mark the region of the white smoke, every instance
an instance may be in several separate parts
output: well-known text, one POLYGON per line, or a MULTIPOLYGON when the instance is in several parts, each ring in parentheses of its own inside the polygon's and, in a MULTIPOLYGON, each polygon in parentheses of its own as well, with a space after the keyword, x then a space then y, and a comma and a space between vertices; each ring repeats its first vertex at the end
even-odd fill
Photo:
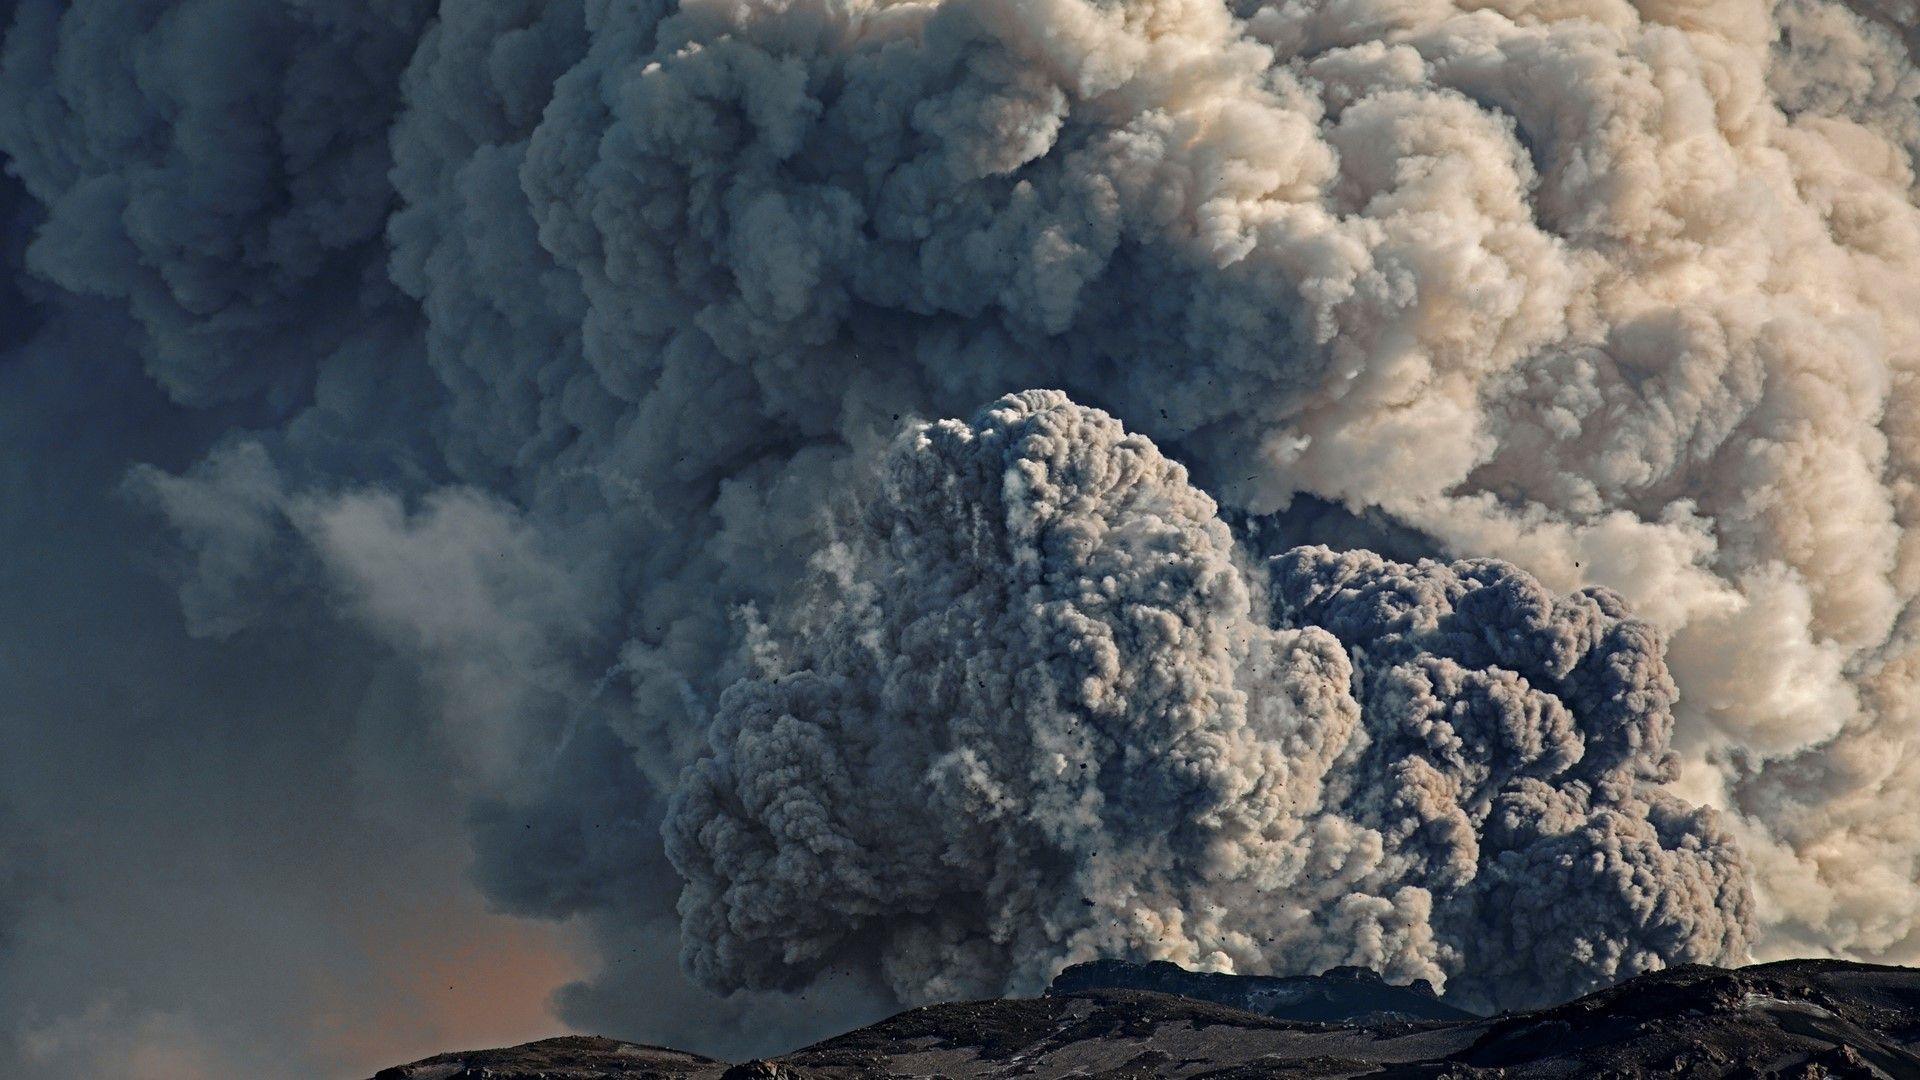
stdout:
MULTIPOLYGON (((1673 763, 1632 765, 1637 865, 1693 826, 1654 782, 1720 808, 1754 866, 1754 951, 1920 960, 1920 814, 1903 812, 1920 786, 1913 603, 1920 581, 1916 358, 1920 358, 1919 75, 1887 12, 1814 0, 1295 3, 1254 0, 853 0, 323 4, 309 0, 26 1, 15 15, 0 76, 0 150, 45 211, 27 260, 44 280, 120 303, 136 322, 148 370, 180 403, 211 408, 204 466, 135 480, 193 549, 183 593, 196 628, 241 637, 327 599, 421 666, 449 700, 435 727, 456 743, 478 739, 483 881, 516 910, 600 917, 614 937, 663 917, 680 884, 645 842, 662 804, 764 681, 764 641, 740 609, 790 619, 875 457, 912 416, 961 416, 1011 390, 1052 385, 1158 442, 1249 533, 1312 541, 1329 505, 1451 558, 1503 558, 1556 594, 1606 587, 1670 641, 1673 763), (385 592, 395 576, 477 590, 464 623, 385 592), (478 546, 442 542, 460 507, 487 519, 478 546)), ((985 955, 953 966, 954 985, 1023 977, 985 955)), ((1671 960, 1695 934, 1737 952, 1737 936, 1701 925, 1652 950, 1671 960)), ((1205 919, 1198 894, 1173 891, 1163 906, 1205 919)), ((1595 978, 1652 961, 1626 954, 1593 963, 1595 978)), ((1231 562, 1232 540, 1208 538, 1195 559, 1231 562)), ((1592 803, 1558 806, 1568 822, 1602 815, 1592 803)), ((1238 686, 1240 660, 1204 677, 1238 686)), ((1512 977, 1552 984, 1528 959, 1512 977)), ((1337 953, 1337 932, 1300 931, 1337 953)), ((1141 928, 1113 947, 1149 949, 1141 928)))

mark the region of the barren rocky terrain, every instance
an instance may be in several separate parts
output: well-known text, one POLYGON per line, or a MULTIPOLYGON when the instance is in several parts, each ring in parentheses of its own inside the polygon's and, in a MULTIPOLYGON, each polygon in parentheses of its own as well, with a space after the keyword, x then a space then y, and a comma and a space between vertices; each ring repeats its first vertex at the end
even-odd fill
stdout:
POLYGON ((1549 1009, 1479 1018, 1447 1006, 1422 985, 1393 987, 1369 973, 1346 968, 1309 978, 1261 979, 1188 973, 1169 965, 1093 964, 1070 968, 1044 998, 929 1005, 770 1060, 736 1064, 603 1038, 565 1037, 504 1049, 449 1054, 382 1071, 375 1080, 593 1080, 643 1077, 724 1080, 885 1080, 889 1078, 1184 1078, 1226 1080, 1261 1077, 1490 1078, 1683 1077, 1920 1078, 1920 970, 1807 959, 1729 970, 1693 965, 1648 975, 1549 1009))

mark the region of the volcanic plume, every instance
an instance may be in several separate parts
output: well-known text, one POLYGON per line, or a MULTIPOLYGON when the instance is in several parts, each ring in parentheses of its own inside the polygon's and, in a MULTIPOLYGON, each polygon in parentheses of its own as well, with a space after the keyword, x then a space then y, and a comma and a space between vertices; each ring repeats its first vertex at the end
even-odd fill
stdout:
POLYGON ((337 883, 351 869, 419 862, 397 836, 474 844, 474 880, 499 910, 568 921, 593 939, 603 969, 559 995, 579 1025, 710 1050, 764 1049, 883 1011, 900 1000, 1031 987, 1096 954, 1283 973, 1349 960, 1443 983, 1479 1004, 1535 1002, 1677 960, 1814 953, 1920 961, 1920 74, 1887 23, 1829 0, 20 0, 0 60, 9 756, 37 764, 0 782, 22 945, 0 966, 1 1049, 49 1075, 125 1070, 56 1037, 90 1009, 212 1034, 194 1052, 255 1069, 253 1032, 214 1031, 239 999, 306 1016, 309 989, 207 959, 207 927, 312 928, 312 954, 339 956, 337 883), (251 824, 348 807, 311 869, 271 868, 271 881, 178 873, 172 852, 267 874, 251 824), (118 932, 135 897, 168 912, 207 906, 163 934, 118 932))

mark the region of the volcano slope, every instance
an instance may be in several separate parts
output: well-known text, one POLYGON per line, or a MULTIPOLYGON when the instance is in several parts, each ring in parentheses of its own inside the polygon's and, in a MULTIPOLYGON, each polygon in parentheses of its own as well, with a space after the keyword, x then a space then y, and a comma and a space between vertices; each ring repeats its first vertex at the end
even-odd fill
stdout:
POLYGON ((1796 960, 1731 970, 1689 965, 1645 975, 1556 1007, 1486 1018, 1456 1015, 1420 987, 1392 987, 1365 973, 1343 970, 1308 978, 1260 979, 1196 975, 1168 965, 1093 964, 1068 969, 1043 998, 928 1005, 772 1060, 730 1064, 680 1052, 592 1037, 563 1037, 506 1049, 449 1054, 381 1071, 375 1080, 591 1080, 646 1077, 715 1080, 879 1080, 896 1077, 999 1078, 1370 1078, 1784 1077, 1920 1077, 1920 970, 1820 960, 1796 960))

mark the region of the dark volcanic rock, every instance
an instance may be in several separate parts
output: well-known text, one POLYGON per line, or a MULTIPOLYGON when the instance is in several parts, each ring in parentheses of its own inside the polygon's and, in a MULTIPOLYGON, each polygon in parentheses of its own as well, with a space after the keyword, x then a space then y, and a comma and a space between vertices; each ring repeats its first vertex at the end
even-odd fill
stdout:
POLYGON ((1099 989, 1147 990, 1218 1003, 1280 1019, 1340 1024, 1373 1024, 1396 1020, 1478 1020, 1478 1015, 1442 1002, 1424 979, 1405 986, 1390 984, 1369 968, 1339 967, 1318 976, 1270 977, 1193 972, 1164 961, 1142 964, 1104 960, 1070 966, 1052 981, 1048 996, 1099 989))
POLYGON ((728 1068, 725 1063, 680 1051, 591 1036, 568 1036, 543 1040, 509 1048, 445 1054, 378 1072, 373 1080, 603 1080, 610 1078, 621 1080, 718 1076, 728 1068))
POLYGON ((1303 979, 1246 979, 1130 965, 1088 965, 1068 970, 1044 998, 927 1006, 772 1060, 731 1066, 692 1055, 600 1039, 556 1039, 511 1049, 448 1055, 381 1073, 379 1080, 584 1080, 647 1077, 717 1080, 885 1080, 889 1078, 1190 1078, 1194 1080, 1369 1077, 1378 1080, 1558 1080, 1659 1077, 1920 1078, 1920 971, 1831 961, 1792 961, 1734 970, 1689 966, 1645 976, 1553 1008, 1488 1018, 1463 1016, 1416 988, 1396 987, 1349 970, 1303 979), (1275 1006, 1320 1014, 1264 1015, 1235 1005, 1275 1006), (1415 1008, 1449 1010, 1453 1015, 1409 1016, 1415 1008), (1205 1000, 1158 991, 1176 986, 1205 1000))

